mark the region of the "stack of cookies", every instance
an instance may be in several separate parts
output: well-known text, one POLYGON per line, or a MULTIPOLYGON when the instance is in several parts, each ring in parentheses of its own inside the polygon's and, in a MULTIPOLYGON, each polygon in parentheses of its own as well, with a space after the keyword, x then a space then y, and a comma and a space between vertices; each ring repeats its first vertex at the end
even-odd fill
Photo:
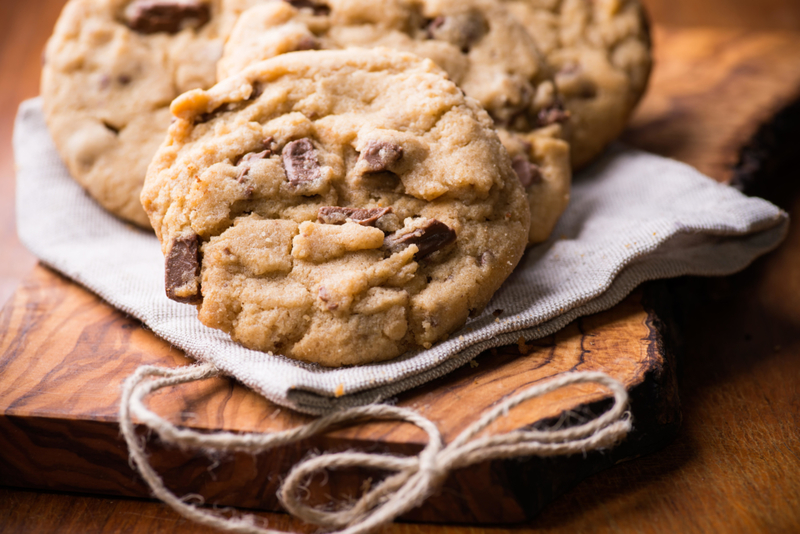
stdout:
POLYGON ((105 208, 125 220, 155 230, 165 252, 165 291, 171 299, 197 306, 201 323, 224 331, 244 346, 326 366, 360 364, 393 358, 409 350, 429 348, 479 313, 521 259, 526 246, 546 240, 568 201, 571 170, 586 164, 620 133, 646 85, 650 64, 648 34, 636 0, 70 0, 46 49, 42 88, 46 117, 57 146, 73 177, 105 208))

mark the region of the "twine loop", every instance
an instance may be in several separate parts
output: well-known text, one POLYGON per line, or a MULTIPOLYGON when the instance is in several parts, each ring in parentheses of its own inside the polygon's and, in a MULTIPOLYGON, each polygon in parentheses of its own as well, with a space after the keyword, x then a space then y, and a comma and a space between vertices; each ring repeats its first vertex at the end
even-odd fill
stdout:
POLYGON ((334 413, 293 429, 278 432, 237 434, 229 432, 202 433, 173 425, 147 408, 143 401, 146 396, 162 388, 219 376, 221 372, 211 364, 198 364, 176 369, 142 365, 124 384, 120 411, 121 429, 130 451, 131 460, 155 495, 187 518, 229 532, 248 534, 275 534, 282 532, 257 526, 252 516, 227 518, 179 498, 167 488, 148 462, 142 441, 137 438, 132 416, 159 435, 163 442, 186 449, 199 449, 207 451, 260 453, 306 439, 347 423, 369 420, 392 420, 412 423, 427 433, 428 443, 417 456, 409 457, 351 451, 323 454, 301 461, 290 471, 278 493, 282 505, 295 517, 346 534, 365 534, 420 505, 440 488, 451 471, 489 460, 535 456, 542 457, 580 453, 613 447, 629 433, 631 426, 627 392, 623 384, 601 372, 578 372, 566 374, 532 386, 508 398, 487 412, 445 446, 436 424, 412 410, 381 404, 352 408, 334 413), (613 393, 613 405, 600 416, 572 427, 552 430, 518 430, 496 435, 478 436, 483 430, 521 403, 570 385, 595 382, 613 393), (332 511, 315 508, 303 502, 300 491, 313 474, 324 470, 355 467, 377 469, 393 473, 371 488, 347 508, 332 511))

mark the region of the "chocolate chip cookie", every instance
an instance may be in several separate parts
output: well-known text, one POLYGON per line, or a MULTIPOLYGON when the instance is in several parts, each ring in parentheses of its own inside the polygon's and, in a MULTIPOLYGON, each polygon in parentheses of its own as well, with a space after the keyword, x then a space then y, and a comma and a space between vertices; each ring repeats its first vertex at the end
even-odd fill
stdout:
POLYGON ((633 109, 645 90, 651 66, 650 37, 642 6, 638 0, 503 0, 504 5, 522 22, 545 56, 548 65, 554 72, 554 79, 565 108, 570 114, 570 121, 564 124, 567 139, 571 142, 571 158, 574 169, 582 167, 602 151, 606 145, 622 132, 633 109))
POLYGON ((483 0, 387 0, 380 2, 369 0, 291 0, 287 2, 264 2, 239 20, 239 30, 230 36, 225 56, 218 66, 220 80, 246 67, 254 61, 293 51, 313 49, 339 49, 354 46, 371 48, 381 46, 408 52, 431 59, 447 72, 451 79, 469 95, 479 101, 497 123, 521 131, 529 131, 568 118, 560 109, 551 73, 533 41, 524 28, 508 11, 495 2, 483 0))
POLYGON ((237 8, 234 4, 225 10, 231 14, 225 25, 221 15, 221 0, 69 0, 46 47, 41 88, 46 118, 57 147, 71 174, 102 206, 123 219, 145 227, 150 224, 138 201, 147 166, 163 139, 170 122, 169 104, 178 95, 187 90, 214 85, 216 63, 221 54, 225 27, 231 28, 237 8))
POLYGON ((567 143, 558 139, 561 124, 570 116, 563 110, 552 79, 535 45, 524 29, 500 4, 478 0, 389 0, 379 3, 363 0, 296 0, 287 2, 266 2, 258 4, 240 17, 227 42, 223 56, 218 65, 218 78, 222 79, 245 68, 255 61, 297 51, 345 48, 351 46, 377 47, 384 46, 413 53, 434 60, 468 95, 477 99, 491 115, 499 129, 505 132, 503 140, 517 139, 515 154, 519 162, 515 168, 523 172, 520 179, 528 194, 531 208, 538 211, 531 216, 530 244, 546 239, 566 205, 571 179, 567 143))
POLYGON ((206 90, 194 90, 175 99, 171 108, 176 119, 148 171, 141 199, 165 251, 166 290, 169 298, 197 305, 202 323, 223 330, 245 346, 327 366, 359 364, 392 358, 413 349, 432 346, 481 310, 517 264, 525 248, 530 220, 525 194, 487 113, 468 97, 430 60, 386 49, 306 52, 288 53, 254 65, 206 90))

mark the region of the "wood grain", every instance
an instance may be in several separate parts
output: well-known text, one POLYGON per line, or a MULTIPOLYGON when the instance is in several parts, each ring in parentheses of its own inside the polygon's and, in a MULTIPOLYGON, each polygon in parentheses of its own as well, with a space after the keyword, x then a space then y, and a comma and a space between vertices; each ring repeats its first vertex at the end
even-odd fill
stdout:
POLYGON ((752 30, 769 31, 779 30, 800 31, 800 3, 793 0, 712 0, 695 1, 691 0, 642 0, 652 19, 662 26, 692 27, 747 28, 752 30))
MULTIPOLYGON (((684 307, 687 357, 683 363, 685 422, 678 439, 658 454, 620 465, 582 483, 545 510, 529 527, 540 532, 791 532, 800 524, 796 450, 800 450, 797 377, 800 352, 797 299, 800 232, 794 224, 786 245, 742 275, 722 281, 702 282, 687 289, 697 297, 684 307)), ((160 504, 139 501, 0 490, 0 532, 208 532, 182 519, 160 504)), ((694 124, 702 124, 704 110, 669 105, 645 118, 658 121, 675 131, 698 136, 694 124)), ((385 531, 489 532, 485 529, 395 524, 385 531)), ((693 29, 694 39, 683 41, 677 28, 673 33, 676 46, 683 43, 685 51, 697 46, 698 31, 711 40, 723 39, 717 30, 693 29)), ((732 16, 745 24, 758 18, 762 6, 754 2, 749 10, 738 4, 733 15, 719 10, 720 16, 732 16)), ((652 2, 662 5, 662 12, 689 13, 704 9, 698 2, 652 2)), ((783 41, 785 47, 764 61, 797 62, 793 38, 783 41)), ((678 155, 671 147, 679 145, 672 135, 658 143, 655 135, 648 138, 651 146, 665 155, 678 155)), ((302 529, 280 514, 258 514, 276 527, 302 529)), ((732 109, 729 101, 714 98, 711 91, 704 103, 714 113, 732 109)), ((704 131, 710 138, 730 138, 729 121, 704 131)), ((22 37, 36 41, 36 25, 12 32, 18 44, 22 37)), ((51 2, 37 2, 35 15, 25 20, 46 19, 51 2)), ((681 153, 690 164, 702 162, 703 151, 681 153)), ((3 0, 0 4, 4 15, 12 5, 31 7, 35 4, 3 0)), ((773 39, 775 34, 744 32, 744 39, 773 39)), ((738 147, 728 144, 723 162, 735 161, 738 147)), ((800 215, 800 203, 783 198, 796 220, 800 215)), ((12 203, 9 195, 0 196, 5 215, 12 203)), ((8 264, 6 236, 2 235, 3 264, 8 264)), ((773 86, 792 85, 793 78, 773 80, 773 86)), ((656 76, 669 56, 660 52, 656 76)), ((652 113, 650 92, 641 111, 652 113)), ((1 49, 21 53, 19 45, 1 49)), ((676 60, 691 67, 691 58, 676 60)), ((790 9, 797 4, 789 0, 783 3, 790 9)), ((729 163, 717 166, 724 174, 729 163)), ((3 175, 5 185, 11 176, 3 175)))
POLYGON ((650 82, 650 89, 623 137, 625 141, 643 149, 690 163, 704 173, 720 181, 729 181, 739 158, 740 151, 755 134, 759 127, 800 96, 800 33, 776 32, 765 33, 748 30, 669 29, 657 26, 654 30, 655 69, 650 82))
MULTIPOLYGON (((137 323, 47 268, 37 267, 0 314, 0 476, 8 485, 144 496, 150 493, 127 464, 127 450, 120 438, 116 419, 121 383, 142 364, 185 365, 189 360, 137 323)), ((579 320, 555 335, 528 346, 507 348, 481 355, 469 366, 399 396, 397 404, 412 408, 437 424, 448 442, 495 402, 536 382, 569 370, 601 370, 625 382, 633 392, 642 387, 637 428, 628 445, 610 455, 555 461, 557 469, 544 470, 539 462, 498 462, 461 470, 449 479, 446 490, 407 517, 420 520, 492 523, 522 521, 535 513, 554 496, 588 474, 659 443, 673 433, 679 421, 673 376, 660 349, 661 338, 638 294, 608 312, 579 320), (540 485, 530 481, 536 474, 543 480, 540 485)), ((312 449, 335 451, 353 447, 402 454, 419 452, 426 436, 413 426, 390 423, 372 423, 333 432, 322 437, 255 458, 238 454, 214 464, 199 454, 167 450, 153 442, 151 460, 177 494, 199 493, 212 503, 262 509, 280 509, 275 496, 280 476, 312 449)), ((155 394, 150 405, 173 422, 195 428, 274 432, 310 421, 309 417, 281 408, 228 379, 217 379, 155 394)), ((541 422, 602 400, 606 394, 590 384, 568 388, 541 399, 530 401, 490 427, 489 432, 503 432, 541 422)), ((371 473, 354 472, 333 477, 316 491, 354 497, 371 473)))
MULTIPOLYGON (((149 493, 127 465, 126 450, 117 433, 116 414, 121 382, 143 363, 185 365, 186 359, 137 324, 49 270, 38 266, 0 314, 0 428, 0 473, 6 484, 62 490, 76 490, 145 496, 149 493)), ((549 339, 519 350, 514 348, 478 358, 472 366, 399 397, 398 403, 414 408, 437 423, 449 441, 480 413, 501 399, 533 383, 565 371, 600 369, 622 380, 640 397, 637 432, 615 455, 565 460, 546 466, 538 462, 496 462, 455 473, 444 492, 408 517, 429 521, 494 522, 522 520, 534 514, 549 500, 592 472, 652 448, 674 432, 678 419, 672 373, 660 349, 661 339, 653 327, 653 315, 643 307, 641 293, 610 312, 578 322, 549 339)), ((337 450, 353 446, 402 453, 416 452, 422 445, 422 432, 397 424, 374 424, 332 433, 317 440, 255 459, 236 457, 212 470, 204 458, 153 447, 153 462, 177 493, 200 493, 214 503, 276 509, 277 477, 312 449, 337 450)), ((154 407, 178 423, 202 429, 256 430, 267 431, 287 428, 309 421, 306 417, 279 408, 227 380, 217 380, 157 395, 153 400, 154 407)), ((525 405, 494 425, 489 431, 501 432, 543 422, 569 411, 598 408, 605 394, 593 386, 576 386, 525 405)), ((320 492, 332 491, 345 496, 359 492, 364 475, 356 471, 333 479, 320 492)))

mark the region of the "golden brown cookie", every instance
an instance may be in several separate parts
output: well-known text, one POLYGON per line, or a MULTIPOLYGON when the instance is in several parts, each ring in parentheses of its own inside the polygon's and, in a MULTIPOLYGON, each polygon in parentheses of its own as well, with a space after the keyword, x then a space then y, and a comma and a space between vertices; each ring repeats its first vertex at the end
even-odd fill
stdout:
POLYGON ((545 56, 547 65, 554 73, 554 79, 565 108, 570 114, 570 120, 564 124, 566 138, 571 144, 571 156, 573 168, 582 168, 622 133, 635 106, 645 91, 651 67, 650 38, 644 12, 639 0, 502 0, 503 4, 522 22, 545 56))
POLYGON ((526 190, 533 213, 530 231, 530 244, 546 240, 566 205, 571 179, 567 143, 559 139, 561 124, 568 119, 554 90, 554 83, 535 45, 522 26, 497 2, 478 0, 390 0, 377 4, 367 0, 319 0, 314 2, 260 2, 240 17, 226 45, 224 54, 218 65, 218 77, 222 79, 245 68, 255 61, 297 51, 346 48, 352 46, 385 46, 433 59, 470 96, 476 98, 492 116, 504 140, 512 140, 517 169, 524 173, 519 178, 526 190))
POLYGON ((141 199, 165 251, 167 293, 173 299, 197 304, 202 323, 225 331, 245 346, 331 367, 390 359, 408 350, 432 346, 481 310, 515 267, 525 248, 530 220, 526 198, 488 115, 428 59, 384 49, 288 53, 255 65, 205 91, 196 90, 180 96, 171 106, 177 118, 149 170, 141 199))
POLYGON ((169 105, 176 96, 191 89, 214 85, 216 62, 222 54, 223 37, 239 12, 250 4, 229 0, 223 16, 221 0, 69 0, 46 47, 41 90, 47 122, 57 148, 73 177, 107 210, 128 221, 147 228, 148 220, 138 200, 148 164, 165 136, 170 120, 169 105))

